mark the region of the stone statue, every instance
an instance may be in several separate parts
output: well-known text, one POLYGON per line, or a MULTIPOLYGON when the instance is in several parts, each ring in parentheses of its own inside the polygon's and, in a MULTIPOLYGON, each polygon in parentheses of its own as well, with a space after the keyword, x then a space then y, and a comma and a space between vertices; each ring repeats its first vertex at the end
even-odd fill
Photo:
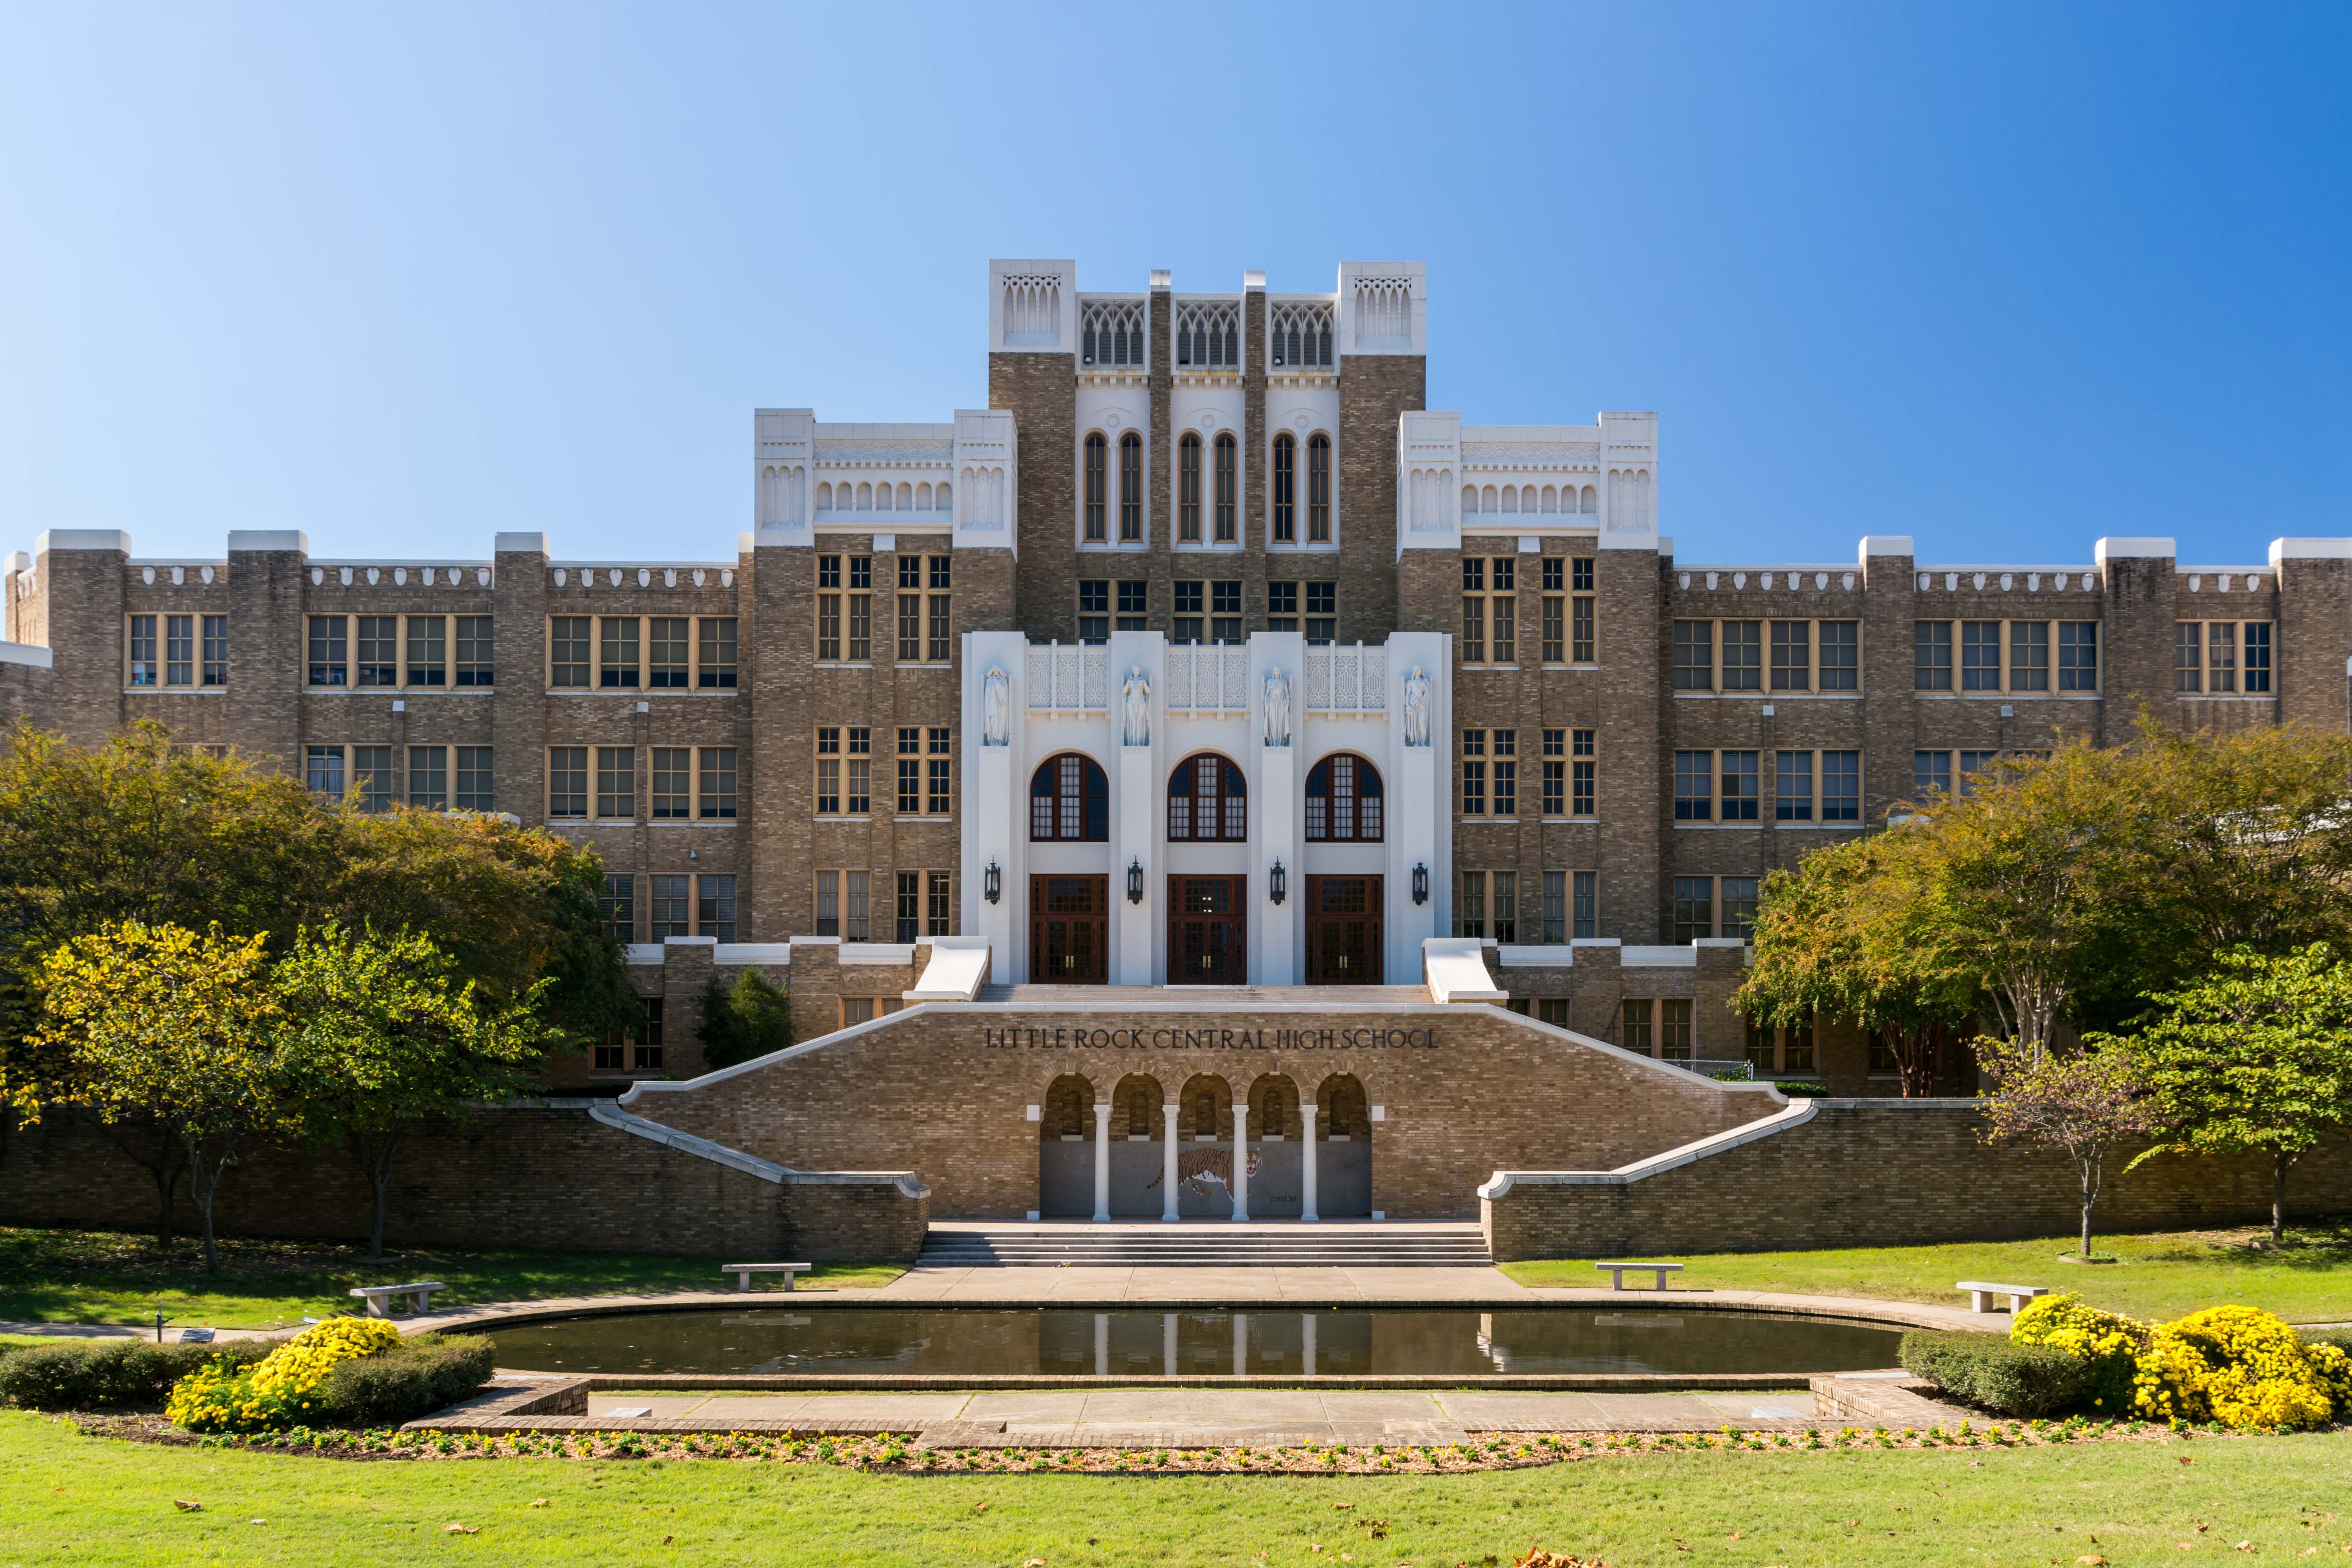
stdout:
POLYGON ((1148 679, 1139 665, 1132 668, 1122 687, 1123 709, 1123 743, 1130 748, 1150 746, 1150 687, 1148 679))
POLYGON ((1270 747, 1289 747, 1291 740, 1291 689, 1288 678, 1279 665, 1269 668, 1265 679, 1264 721, 1265 725, 1264 743, 1270 747))
POLYGON ((1403 684, 1403 710, 1404 744, 1409 747, 1427 747, 1431 744, 1429 680, 1421 666, 1416 665, 1410 671, 1403 684))
POLYGON ((993 666, 985 673, 983 689, 983 744, 987 746, 1003 746, 1008 744, 1009 697, 1009 678, 1002 666, 993 666))

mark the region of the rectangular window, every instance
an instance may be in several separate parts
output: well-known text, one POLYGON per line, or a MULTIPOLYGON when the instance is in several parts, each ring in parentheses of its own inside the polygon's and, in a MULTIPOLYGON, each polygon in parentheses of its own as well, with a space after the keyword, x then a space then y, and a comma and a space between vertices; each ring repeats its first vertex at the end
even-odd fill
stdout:
POLYGON ((638 617, 605 617, 601 621, 599 646, 599 686, 605 689, 631 689, 639 686, 640 626, 638 617))
POLYGON ((1753 1077, 1769 1076, 1775 1069, 1774 1031, 1771 1026, 1750 1021, 1747 1026, 1747 1060, 1753 1077))
POLYGON ((1714 689, 1713 658, 1713 623, 1701 620, 1677 620, 1675 624, 1674 690, 1706 691, 1714 689))
POLYGON ((1678 751, 1675 757, 1675 821, 1704 822, 1713 820, 1712 795, 1713 753, 1706 751, 1678 751))
POLYGON ((1327 437, 1318 435, 1308 440, 1308 542, 1316 543, 1330 542, 1331 537, 1331 492, 1330 446, 1327 437))
POLYGON ((1212 638, 1221 645, 1236 646, 1242 642, 1242 584, 1238 580, 1213 582, 1210 585, 1212 610, 1212 638))
POLYGON ((341 746, 308 746, 306 750, 306 788, 314 795, 339 801, 345 793, 344 752, 341 746))
POLYGON ((1620 1043, 1624 1049, 1641 1055, 1654 1055, 1654 1004, 1648 999, 1627 999, 1621 1004, 1620 1043))
POLYGON ((691 816, 691 749, 681 747, 653 747, 650 759, 649 815, 652 820, 686 820, 691 816))
POLYGON ((1147 629, 1148 596, 1148 580, 1123 580, 1117 584, 1117 629, 1123 631, 1142 631, 1147 629))
POLYGON ((894 942, 910 943, 919 940, 921 918, 920 872, 901 871, 895 874, 896 901, 894 942))
POLYGON ((943 871, 926 872, 926 895, 925 936, 952 935, 953 913, 950 874, 943 871))
POLYGON ((1201 500, 1202 482, 1200 437, 1188 433, 1179 443, 1177 484, 1178 495, 1178 537, 1180 542, 1196 542, 1201 540, 1201 500))
POLYGON ((946 554, 928 557, 928 587, 934 591, 945 591, 951 587, 952 557, 946 554))
POLYGON ((920 662, 922 651, 921 595, 903 593, 898 595, 898 659, 901 662, 920 662))
POLYGON ((1142 441, 1131 434, 1120 441, 1120 476, 1119 530, 1121 542, 1139 542, 1143 539, 1143 513, 1142 441))
MULTIPOLYGON (((1541 599, 1540 658, 1544 664, 1559 664, 1566 661, 1565 597, 1548 594, 1541 599)), ((1548 568, 1553 563, 1548 560, 1545 563, 1548 568)))
POLYGON ((1759 820, 1759 753, 1753 751, 1727 751, 1720 753, 1722 781, 1720 819, 1726 822, 1759 820))
POLYGON ((1782 751, 1776 753, 1774 775, 1775 819, 1783 822, 1811 822, 1813 817, 1813 799, 1812 752, 1801 751, 1782 751))
POLYGON ((1542 733, 1541 796, 1541 815, 1546 817, 1556 817, 1566 814, 1566 795, 1565 731, 1546 729, 1542 733))
POLYGON ((1782 1055, 1780 1070, 1784 1073, 1811 1073, 1815 1070, 1814 1051, 1814 1031, 1811 1025, 1788 1026, 1782 1032, 1782 1055))
POLYGON ((461 689, 486 689, 492 686, 495 660, 492 617, 488 616, 462 616, 456 617, 456 657, 453 685, 461 689))
POLYGON ((820 727, 816 732, 816 773, 814 811, 819 816, 839 815, 841 811, 841 730, 837 727, 820 727))
POLYGON ((1082 521, 1084 540, 1088 542, 1107 542, 1108 475, 1108 448, 1107 440, 1100 434, 1091 434, 1085 439, 1082 478, 1082 521))
POLYGON ((901 815, 919 815, 921 782, 920 731, 919 728, 901 727, 898 731, 898 774, 897 810, 901 815))
POLYGON ((953 656, 951 595, 933 594, 928 596, 926 657, 929 663, 949 663, 953 656))
POLYGON ((872 557, 857 556, 849 559, 851 593, 847 596, 846 661, 856 663, 870 662, 872 658, 872 594, 855 590, 870 589, 872 578, 872 557))
POLYGON ((1574 593, 1591 593, 1595 591, 1595 560, 1589 555, 1572 558, 1570 588, 1574 593))
POLYGON ((548 815, 551 819, 584 819, 588 815, 588 750, 581 747, 551 747, 548 766, 549 794, 548 815))
POLYGON ((844 804, 845 814, 853 816, 868 815, 871 809, 871 729, 865 727, 848 727, 845 732, 846 773, 844 804))
POLYGON ((1546 870, 1542 875, 1542 928, 1540 939, 1545 944, 1559 944, 1568 940, 1568 873, 1546 870))
POLYGON ((1297 617, 1298 605, 1297 584, 1291 582, 1269 582, 1267 585, 1267 615, 1266 630, 1273 632, 1294 632, 1297 630, 1297 617))
POLYGON ((635 747, 601 747, 597 749, 596 816, 601 819, 632 820, 636 813, 635 747))
POLYGON ((1952 690, 1952 661, 1951 627, 1949 622, 1915 621, 1915 690, 1952 690))
POLYGON ((1464 664, 1478 664, 1486 662, 1486 561, 1484 557, 1465 557, 1461 563, 1463 594, 1460 657, 1464 664))
POLYGON ((2015 692, 2050 690, 2050 657, 2049 623, 2037 621, 2011 622, 2009 689, 2015 692))
POLYGON ((1659 1058, 1664 1060, 1686 1061, 1694 1058, 1693 1016, 1694 1003, 1688 999, 1664 999, 1659 1002, 1659 1058))
POLYGON ((582 689, 590 686, 591 616, 555 616, 550 621, 550 685, 560 689, 582 689))
POLYGON ((1810 622, 1777 621, 1770 623, 1770 689, 1776 691, 1804 691, 1811 689, 1810 622))
POLYGON ((355 617, 355 685, 364 688, 390 688, 398 685, 398 616, 362 616, 355 617))
POLYGON ((1456 936, 1484 938, 1486 933, 1486 892, 1487 874, 1482 871, 1465 871, 1461 874, 1461 893, 1456 913, 1456 936))
POLYGON ((1673 942, 1685 945, 1694 940, 1713 937, 1713 879, 1707 877, 1676 877, 1673 886, 1673 942))
POLYGON ((375 812, 388 809, 394 802, 394 779, 392 747, 387 744, 352 747, 352 784, 360 795, 362 810, 375 812))
POLYGON ((1509 556, 1500 556, 1492 559, 1494 595, 1491 601, 1491 640, 1494 662, 1501 665, 1516 662, 1516 558, 1509 556))
MULTIPOLYGON (((308 684, 316 687, 341 688, 349 685, 347 630, 348 618, 339 616, 313 616, 309 618, 308 648, 308 684)), ((149 656, 152 667, 152 640, 149 656)), ((152 617, 149 631, 152 638, 152 617)))
POLYGON ((898 587, 902 592, 921 590, 923 558, 918 554, 901 554, 898 559, 898 587))
POLYGON ((1722 935, 1727 938, 1747 938, 1752 935, 1756 912, 1759 879, 1751 877, 1727 877, 1720 879, 1722 935))
POLYGON ((700 794, 698 814, 703 820, 734 820, 738 815, 739 777, 737 747, 707 747, 700 749, 700 794))
POLYGON ((206 687, 226 687, 228 683, 228 620, 225 615, 208 615, 202 617, 202 684, 206 687))
POLYGON ((456 809, 486 812, 494 811, 493 748, 486 746, 462 746, 457 748, 457 777, 456 809))
POLYGON ((691 647, 688 617, 651 617, 648 626, 647 686, 656 689, 685 689, 690 686, 690 662, 691 647))
POLYGON ((698 876, 698 880, 697 934, 731 944, 737 938, 737 878, 730 874, 698 876))
POLYGON ((1596 663, 1596 598, 1589 594, 1571 597, 1571 628, 1570 660, 1577 665, 1596 663))
POLYGON ((1478 557, 1467 555, 1462 559, 1463 609, 1462 663, 1470 664, 1489 663, 1505 666, 1516 662, 1516 556, 1478 557))
POLYGON ((1497 817, 1516 817, 1516 730, 1497 730, 1493 732, 1492 741, 1495 758, 1493 780, 1493 815, 1497 817))
POLYGON ((1078 637, 1083 644, 1099 645, 1107 642, 1110 628, 1109 607, 1109 584, 1108 580, 1080 580, 1077 584, 1078 637))
POLYGON ((1179 644, 1196 644, 1202 641, 1204 627, 1203 606, 1203 585, 1198 581, 1178 581, 1173 584, 1174 616, 1171 640, 1179 644))
POLYGON ((2271 689, 2271 623, 2250 622, 2243 625, 2243 673, 2242 690, 2248 694, 2268 694, 2271 689))
POLYGON ((1517 872, 1497 870, 1492 874, 1492 908, 1495 940, 1500 943, 1517 943, 1516 902, 1517 872))
POLYGON ((186 615, 173 615, 166 617, 164 684, 182 688, 193 685, 194 678, 194 616, 186 615))
POLYGON ((1296 441, 1286 433, 1276 439, 1272 448, 1270 472, 1271 489, 1272 538, 1275 542, 1293 542, 1296 539, 1296 441))
POLYGON ((839 936, 839 873, 835 871, 817 871, 814 879, 814 909, 815 934, 819 936, 839 936))
POLYGON ((698 686, 703 689, 733 689, 737 684, 737 617, 703 617, 698 624, 698 686))
POLYGON ((604 888, 599 899, 599 920, 615 942, 626 944, 635 941, 635 879, 631 875, 607 875, 604 878, 604 888))
POLYGON ((2175 658, 2176 691, 2193 693, 2202 690, 2202 624, 2195 622, 2176 623, 2175 658))
POLYGON ((1214 540, 1219 543, 1237 542, 1237 464, 1238 444, 1229 436, 1223 436, 1214 443, 1214 540))
POLYGON ((411 616, 407 617, 406 663, 407 683, 410 687, 440 688, 447 685, 446 637, 446 617, 439 616, 411 616))
POLYGON ((446 760, 447 748, 440 746, 412 746, 408 748, 406 789, 407 804, 414 807, 434 810, 445 810, 448 804, 446 760))
POLYGON ((1597 871, 1578 871, 1573 874, 1572 937, 1577 938, 1597 938, 1597 871))
POLYGON ((845 871, 845 889, 843 938, 849 942, 869 941, 869 889, 870 873, 860 870, 845 871))
POLYGON ((1720 689, 1727 691, 1761 690, 1763 679, 1761 623, 1750 621, 1727 621, 1721 623, 1722 651, 1720 689))
POLYGON ((1961 689, 1965 691, 1999 691, 2001 688, 2000 623, 1988 621, 1961 622, 1961 689))
POLYGON ((1851 691, 1858 689, 1858 658, 1859 623, 1853 621, 1823 621, 1817 624, 1818 658, 1818 689, 1824 691, 1851 691))
POLYGON ((1956 770, 1959 793, 1963 797, 1975 795, 1979 779, 1992 769, 1998 762, 2000 753, 1996 751, 1963 751, 1958 753, 1956 770))
POLYGON ((1862 816, 1861 781, 1858 751, 1827 751, 1821 753, 1822 803, 1821 819, 1824 822, 1860 822, 1862 816))
POLYGON ((837 591, 841 583, 841 557, 837 555, 821 555, 817 557, 816 637, 816 658, 821 661, 838 661, 842 656, 842 595, 837 591))
POLYGON ((686 937, 692 934, 689 918, 689 877, 683 875, 657 875, 651 878, 649 940, 657 943, 670 937, 686 937))
POLYGON ((1597 784, 1596 731, 1587 729, 1574 731, 1572 735, 1571 784, 1571 814, 1578 816, 1591 816, 1597 813, 1597 784))
POLYGON ((2213 693, 2230 693, 2237 690, 2237 628, 2234 623, 2215 622, 2207 624, 2207 691, 2213 693))
POLYGON ((645 1019, 643 1038, 634 1047, 633 1058, 635 1069, 640 1071, 660 1071, 664 1065, 663 1026, 664 997, 644 997, 645 1019))
POLYGON ((1305 639, 1311 646, 1329 646, 1336 638, 1336 609, 1338 583, 1334 582, 1310 582, 1306 584, 1307 617, 1305 626, 1305 639))
POLYGON ((2059 626, 2059 689, 2063 691, 2095 691, 2098 688, 2097 622, 2061 622, 2059 626))
POLYGON ((1946 752, 1915 751, 1915 796, 1924 803, 1936 794, 1950 794, 1952 783, 1950 753, 1946 752))
POLYGON ((927 814, 942 817, 952 814, 952 759, 950 744, 951 731, 947 727, 932 727, 928 730, 927 789, 927 814))
POLYGON ((1484 816, 1486 812, 1486 764, 1483 759, 1486 753, 1486 732, 1482 730, 1465 730, 1462 733, 1461 793, 1461 811, 1464 816, 1484 816))

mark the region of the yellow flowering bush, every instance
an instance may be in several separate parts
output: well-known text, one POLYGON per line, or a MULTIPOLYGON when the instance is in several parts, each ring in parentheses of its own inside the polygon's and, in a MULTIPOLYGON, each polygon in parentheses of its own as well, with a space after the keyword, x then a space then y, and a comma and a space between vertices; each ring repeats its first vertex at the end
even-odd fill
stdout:
POLYGON ((2138 1410, 2151 1418, 2200 1423, 2215 1420, 2233 1429, 2276 1428, 2300 1429, 2326 1425, 2338 1404, 2352 1409, 2352 1374, 2336 1347, 2305 1345, 2293 1328, 2271 1313, 2245 1306, 2226 1306, 2200 1311, 2158 1328, 2138 1363, 2135 1390, 2138 1410))
POLYGON ((2042 1345, 2066 1352, 2090 1365, 2088 1386, 2093 1408, 2111 1416, 2119 1415, 2131 1406, 2135 1393, 2135 1368, 2151 1331, 2150 1324, 2093 1308, 2072 1292, 2037 1298, 2016 1314, 2011 1332, 2011 1342, 2042 1345))
POLYGON ((338 1363, 383 1352, 400 1341, 397 1327, 383 1320, 334 1317, 291 1338, 257 1364, 237 1368, 224 1358, 193 1373, 174 1385, 167 1407, 168 1418, 186 1429, 202 1432, 268 1430, 306 1424, 303 1414, 310 1409, 309 1395, 338 1363))

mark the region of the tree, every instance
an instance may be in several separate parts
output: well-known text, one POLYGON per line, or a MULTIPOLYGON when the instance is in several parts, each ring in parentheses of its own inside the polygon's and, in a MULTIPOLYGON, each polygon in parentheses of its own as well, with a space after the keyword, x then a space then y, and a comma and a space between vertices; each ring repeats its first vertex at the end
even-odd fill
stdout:
POLYGON ((2299 1157, 2352 1121, 2352 969, 2327 943, 2314 943, 2281 957, 2241 946, 2217 955, 2216 973, 2200 984, 2151 997, 2158 1011, 2131 1046, 2141 1059, 2165 1130, 2161 1142, 2135 1159, 2127 1169, 2160 1153, 2259 1152, 2272 1162, 2272 1240, 2283 1242, 2286 1176, 2299 1157))
POLYGON ((275 965, 271 986, 289 1026, 278 1062, 291 1120, 304 1132, 342 1146, 372 1184, 371 1257, 382 1256, 390 1173, 404 1134, 418 1122, 461 1114, 468 1103, 514 1095, 539 1063, 547 1031, 533 1009, 547 982, 538 982, 519 999, 502 1004, 487 1001, 471 980, 458 981, 452 960, 419 933, 383 939, 331 927, 299 933, 293 950, 275 965))
POLYGON ((254 1139, 275 1130, 283 1121, 272 1052, 283 1016, 268 985, 261 935, 236 938, 121 921, 61 944, 44 960, 45 1018, 39 1039, 68 1058, 83 1095, 104 1121, 147 1119, 169 1130, 184 1148, 207 1272, 218 1269, 213 1206, 225 1170, 254 1139))
POLYGON ((2104 1038, 2063 1054, 2036 1049, 2029 1041, 1980 1039, 1976 1046, 1979 1063, 1993 1080, 1994 1089, 1985 1100, 1989 1142, 2012 1141, 2065 1152, 2076 1165, 2080 1184, 2080 1258, 2090 1259, 2094 1206, 2100 1193, 2105 1160, 2117 1142, 2154 1131, 2158 1125, 2147 1084, 2132 1054, 2119 1044, 2104 1038))
POLYGON ((714 972, 703 998, 698 1036, 709 1068, 726 1068, 792 1047, 794 1039, 789 988, 770 984, 753 966, 745 965, 730 987, 714 972))

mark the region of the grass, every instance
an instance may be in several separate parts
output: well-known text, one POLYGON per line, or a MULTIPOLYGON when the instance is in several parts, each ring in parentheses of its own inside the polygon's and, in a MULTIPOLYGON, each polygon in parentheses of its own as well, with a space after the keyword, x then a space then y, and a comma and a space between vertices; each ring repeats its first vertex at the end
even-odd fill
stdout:
MULTIPOLYGON (((2095 1237, 2096 1251, 2120 1259, 2112 1265, 2069 1265, 2055 1255, 2074 1250, 2074 1237, 1900 1247, 1690 1256, 1675 1283, 1680 1289, 1759 1290, 1885 1299, 1965 1306, 1966 1299, 1951 1288, 1962 1279, 2076 1290, 2095 1306, 2145 1319, 2168 1319, 2210 1306, 2248 1303, 2299 1323, 2352 1319, 2352 1215, 2290 1226, 2284 1248, 2269 1249, 2266 1228, 2095 1237)), ((1506 1274, 1528 1286, 1592 1286, 1599 1278, 1590 1260, 1546 1260, 1505 1265, 1506 1274)))
POLYGON ((82 1436, 68 1422, 0 1412, 0 1510, 12 1560, 105 1564, 226 1561, 341 1568, 352 1562, 771 1563, 1203 1564, 1274 1563, 1434 1565, 1509 1563, 1535 1544, 1627 1568, 1647 1565, 1877 1564, 2206 1562, 2297 1558, 2311 1549, 2335 1562, 2352 1530, 2321 1507, 2341 1493, 2352 1437, 2341 1433, 2282 1438, 2108 1443, 2009 1451, 1649 1455, 1480 1475, 1366 1478, 869 1475, 814 1466, 530 1459, 362 1463, 217 1448, 156 1447, 82 1436), (202 1511, 175 1510, 173 1498, 201 1501, 202 1511))
MULTIPOLYGON (((81 1230, 0 1227, 0 1321, 147 1325, 159 1309, 176 1324, 267 1329, 356 1309, 351 1287, 438 1279, 451 1288, 435 1298, 436 1307, 578 1295, 719 1289, 733 1284, 719 1271, 724 1259, 614 1254, 404 1249, 372 1260, 361 1245, 241 1238, 221 1239, 221 1272, 205 1275, 195 1243, 181 1238, 168 1257, 158 1252, 152 1236, 81 1230)), ((799 1289, 880 1286, 904 1271, 896 1265, 821 1265, 801 1279, 799 1289)))

